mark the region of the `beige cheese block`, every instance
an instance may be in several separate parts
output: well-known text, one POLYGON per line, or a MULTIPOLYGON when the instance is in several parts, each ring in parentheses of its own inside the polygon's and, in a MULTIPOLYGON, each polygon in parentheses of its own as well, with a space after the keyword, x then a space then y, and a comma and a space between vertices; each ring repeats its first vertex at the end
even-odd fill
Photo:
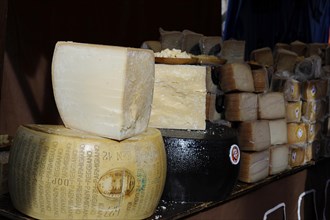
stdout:
POLYGON ((220 57, 223 59, 227 60, 227 63, 244 63, 245 49, 245 41, 230 39, 231 40, 227 40, 223 41, 223 42, 220 53, 220 57))
POLYGON ((269 90, 269 83, 268 76, 268 72, 266 68, 260 68, 262 69, 258 69, 252 70, 253 79, 254 83, 255 92, 259 93, 260 92, 265 92, 269 90))
POLYGON ((26 215, 38 219, 144 219, 149 217, 154 213, 159 202, 165 184, 166 170, 166 154, 163 139, 158 129, 149 128, 141 134, 122 141, 117 141, 101 137, 55 125, 28 125, 20 126, 17 132, 11 149, 9 161, 9 190, 12 203, 17 210, 26 215))
POLYGON ((295 52, 298 56, 303 56, 303 58, 306 54, 307 50, 307 44, 304 43, 300 41, 296 40, 296 41, 291 42, 290 47, 291 45, 291 51, 295 52))
POLYGON ((286 119, 278 119, 274 120, 269 120, 269 125, 270 135, 271 145, 284 144, 285 144, 288 142, 287 125, 286 119))
POLYGON ((58 42, 55 47, 52 63, 52 78, 53 88, 56 104, 62 120, 66 127, 80 130, 101 136, 118 140, 122 140, 144 132, 147 128, 150 116, 152 97, 154 85, 154 54, 151 50, 89 44, 69 42, 58 42))
POLYGON ((302 83, 302 99, 308 101, 321 99, 326 97, 327 95, 327 91, 328 81, 325 79, 317 79, 315 80, 309 80, 302 83))
POLYGON ((271 143, 270 141, 271 139, 271 135, 268 120, 253 120, 255 121, 250 121, 242 122, 239 124, 238 131, 238 142, 241 150, 246 151, 261 151, 266 149, 270 147, 271 143))
POLYGON ((290 45, 286 43, 283 43, 279 42, 275 44, 274 50, 275 52, 279 50, 280 49, 291 50, 291 45, 290 45))
POLYGON ((299 166, 304 165, 305 161, 305 145, 299 146, 294 145, 290 145, 289 150, 289 165, 291 168, 299 166))
POLYGON ((240 93, 236 93, 226 94, 225 97, 224 101, 225 111, 225 119, 229 121, 245 121, 256 120, 257 118, 258 97, 257 94, 251 93, 244 92, 240 93))
POLYGON ((241 158, 240 169, 238 179, 243 182, 248 183, 254 183, 266 178, 268 176, 269 172, 269 160, 270 154, 269 149, 266 150, 258 152, 241 152, 241 158))
POLYGON ((151 114, 149 124, 150 127, 160 128, 177 129, 205 130, 206 126, 206 97, 207 93, 206 86, 206 66, 188 65, 179 65, 155 64, 155 80, 154 91, 151 114))
POLYGON ((297 58, 298 57, 296 53, 285 49, 278 49, 277 51, 276 49, 274 60, 276 72, 280 72, 287 71, 290 73, 293 73, 297 58))
POLYGON ((306 125, 303 123, 288 123, 287 126, 288 144, 305 144, 307 141, 307 134, 306 125))
POLYGON ((306 57, 309 57, 315 55, 322 57, 323 50, 325 50, 327 48, 328 44, 326 43, 311 43, 307 45, 307 48, 306 57))
POLYGON ((274 64, 273 55, 272 51, 270 47, 264 47, 262 48, 256 49, 252 51, 250 56, 251 60, 255 61, 256 62, 261 65, 266 66, 272 66, 274 64))
POLYGON ((326 113, 326 103, 322 100, 316 100, 314 101, 303 101, 302 106, 302 120, 311 123, 313 123, 319 120, 321 120, 326 116, 325 111, 326 113))
POLYGON ((299 102, 287 102, 286 105, 286 120, 288 123, 291 122, 299 122, 301 121, 302 113, 302 101, 297 101, 299 102))
POLYGON ((319 140, 321 139, 322 125, 322 123, 320 122, 316 122, 314 123, 305 123, 306 127, 307 135, 307 142, 310 143, 315 142, 313 141, 319 140))
POLYGON ((289 161, 289 147, 286 145, 274 145, 270 147, 270 160, 269 171, 269 175, 272 175, 277 174, 288 169, 289 161))
POLYGON ((220 86, 222 91, 227 92, 235 91, 248 92, 253 92, 254 90, 254 84, 251 67, 248 64, 244 63, 228 63, 224 65, 223 65, 221 69, 220 80, 220 86))
POLYGON ((276 119, 285 118, 286 116, 286 110, 284 97, 282 92, 269 92, 267 93, 258 94, 258 118, 261 119, 276 119))

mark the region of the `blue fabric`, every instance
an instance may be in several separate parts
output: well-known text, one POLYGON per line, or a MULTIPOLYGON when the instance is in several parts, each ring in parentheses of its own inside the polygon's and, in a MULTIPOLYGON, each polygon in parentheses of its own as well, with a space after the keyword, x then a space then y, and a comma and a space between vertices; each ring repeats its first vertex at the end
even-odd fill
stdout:
POLYGON ((330 0, 229 0, 225 25, 223 36, 224 40, 232 39, 245 40, 246 42, 245 58, 248 59, 251 51, 255 49, 268 46, 272 49, 277 42, 285 43, 290 43, 297 40, 307 43, 318 42, 327 42, 329 36, 330 18, 330 0))

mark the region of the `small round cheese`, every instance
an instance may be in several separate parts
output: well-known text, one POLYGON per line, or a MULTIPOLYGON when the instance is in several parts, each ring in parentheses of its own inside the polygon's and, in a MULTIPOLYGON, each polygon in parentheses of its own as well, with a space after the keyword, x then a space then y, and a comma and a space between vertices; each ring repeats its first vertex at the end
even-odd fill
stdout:
POLYGON ((63 126, 49 125, 27 125, 20 126, 15 136, 9 159, 9 191, 14 208, 29 216, 39 219, 143 219, 152 215, 158 204, 165 184, 166 168, 166 155, 160 130, 151 128, 141 134, 122 141, 117 141, 87 134, 79 131, 68 129, 63 126))

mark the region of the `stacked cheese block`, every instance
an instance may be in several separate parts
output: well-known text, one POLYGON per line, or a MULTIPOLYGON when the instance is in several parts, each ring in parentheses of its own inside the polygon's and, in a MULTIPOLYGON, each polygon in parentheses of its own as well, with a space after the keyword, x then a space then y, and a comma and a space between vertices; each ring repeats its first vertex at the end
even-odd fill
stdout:
POLYGON ((24 125, 20 126, 15 136, 10 155, 9 180, 9 191, 14 207, 26 215, 39 219, 130 219, 134 218, 143 219, 152 215, 156 208, 161 196, 165 182, 166 168, 166 156, 163 139, 158 129, 148 127, 154 84, 154 56, 152 51, 148 50, 67 42, 58 42, 55 48, 52 66, 52 77, 55 100, 64 125, 24 125))
POLYGON ((265 178, 270 174, 274 174, 286 169, 288 161, 287 158, 287 139, 285 115, 285 106, 283 93, 279 92, 268 92, 269 87, 268 78, 268 71, 264 68, 251 69, 249 65, 245 63, 233 63, 222 66, 221 77, 221 88, 225 93, 225 119, 238 124, 238 133, 239 145, 242 151, 241 164, 239 180, 250 183, 256 182, 265 178))
POLYGON ((167 177, 163 197, 165 200, 202 202, 209 201, 220 200, 229 195, 237 179, 239 167, 239 149, 237 146, 237 137, 236 133, 233 129, 219 124, 220 115, 216 108, 216 97, 221 94, 217 84, 218 70, 217 66, 157 63, 155 66, 155 82, 151 114, 150 119, 149 126, 161 129, 164 140, 167 154, 167 177))

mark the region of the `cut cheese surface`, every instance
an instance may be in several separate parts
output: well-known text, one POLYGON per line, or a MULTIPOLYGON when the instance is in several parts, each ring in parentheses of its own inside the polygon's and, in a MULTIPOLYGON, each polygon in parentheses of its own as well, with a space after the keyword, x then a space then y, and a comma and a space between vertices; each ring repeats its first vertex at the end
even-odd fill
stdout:
POLYGON ((203 130, 206 128, 206 96, 207 92, 206 87, 206 66, 188 65, 178 65, 156 64, 155 67, 155 81, 151 115, 149 125, 150 127, 174 129, 180 129, 203 130))
POLYGON ((285 119, 279 119, 275 120, 269 120, 270 135, 271 145, 284 144, 285 144, 288 142, 287 129, 287 123, 285 119))
POLYGON ((238 133, 238 142, 241 150, 246 151, 261 151, 266 149, 270 147, 271 143, 271 136, 269 124, 268 120, 253 120, 255 121, 250 121, 242 122, 239 124, 238 133))
POLYGON ((272 175, 280 173, 280 172, 284 171, 288 168, 289 160, 289 147, 286 145, 274 145, 270 147, 270 157, 269 174, 272 175))
POLYGON ((283 93, 279 92, 270 92, 266 93, 258 94, 258 118, 261 119, 276 119, 285 118, 286 114, 285 100, 284 99, 283 93))
POLYGON ((258 152, 241 152, 241 165, 238 179, 243 182, 249 183, 253 183, 261 180, 267 177, 269 173, 269 158, 270 154, 269 149, 266 150, 258 152))
POLYGON ((104 137, 120 140, 139 134, 146 130, 149 121, 151 108, 153 90, 154 86, 154 55, 151 50, 139 49, 111 46, 88 44, 69 42, 58 42, 55 47, 52 63, 52 76, 53 88, 56 104, 63 122, 67 127, 84 131, 104 137))
POLYGON ((220 82, 221 89, 225 92, 235 91, 248 92, 253 92, 254 90, 254 83, 252 73, 252 71, 249 65, 245 63, 229 63, 224 65, 223 65, 221 69, 220 82))
POLYGON ((25 214, 37 219, 143 219, 152 215, 158 204, 165 184, 166 168, 166 155, 162 136, 158 129, 149 128, 141 134, 122 141, 117 141, 66 128, 62 126, 48 125, 27 125, 19 127, 12 146, 9 161, 9 189, 12 203, 16 209, 25 214))
POLYGON ((257 107, 258 109, 258 95, 253 93, 241 92, 243 93, 236 93, 226 94, 224 98, 225 114, 225 119, 229 121, 243 121, 256 120, 258 116, 257 107))

